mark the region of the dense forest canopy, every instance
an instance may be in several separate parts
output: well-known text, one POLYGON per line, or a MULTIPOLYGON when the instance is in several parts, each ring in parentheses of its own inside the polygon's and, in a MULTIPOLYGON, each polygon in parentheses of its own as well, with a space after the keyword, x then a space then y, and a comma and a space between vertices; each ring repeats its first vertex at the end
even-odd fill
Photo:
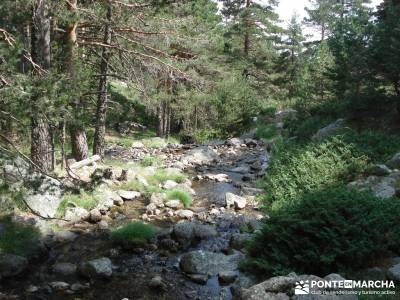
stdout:
POLYGON ((276 11, 277 1, 220 1, 220 5, 213 1, 197 1, 60 1, 4 1, 1 6, 1 72, 2 130, 5 134, 16 132, 31 140, 31 156, 34 163, 46 171, 55 168, 51 158, 57 143, 71 143, 73 156, 79 160, 86 158, 89 152, 88 144, 93 144, 93 153, 103 154, 105 129, 114 127, 118 115, 127 120, 138 120, 158 129, 156 134, 162 137, 176 134, 205 139, 237 133, 249 126, 250 119, 269 106, 284 106, 286 102, 306 107, 337 101, 342 104, 348 101, 364 102, 362 98, 376 95, 375 103, 399 97, 398 42, 398 2, 385 0, 376 12, 366 6, 369 1, 312 1, 307 11, 309 16, 303 21, 293 16, 287 28, 283 28, 276 11), (304 26, 312 27, 319 39, 304 37, 304 26), (93 127, 95 133, 87 138, 93 127))

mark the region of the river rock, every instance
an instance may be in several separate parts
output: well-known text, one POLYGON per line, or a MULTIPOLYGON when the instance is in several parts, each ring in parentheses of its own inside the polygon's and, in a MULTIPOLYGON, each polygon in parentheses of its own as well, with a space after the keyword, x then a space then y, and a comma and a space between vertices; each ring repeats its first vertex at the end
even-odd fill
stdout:
POLYGON ((183 272, 190 274, 200 274, 214 276, 221 272, 232 271, 237 271, 239 262, 243 259, 243 256, 239 254, 227 255, 219 253, 198 250, 183 254, 181 258, 180 265, 183 272))
POLYGON ((378 164, 378 165, 373 166, 370 171, 370 172, 372 175, 381 176, 386 176, 390 174, 391 172, 391 171, 386 165, 382 164, 378 164))
POLYGON ((185 222, 178 223, 174 226, 173 233, 175 237, 179 240, 184 240, 189 241, 193 239, 194 237, 194 232, 195 224, 192 222, 185 221, 185 222))
POLYGON ((198 147, 187 151, 185 155, 183 155, 181 159, 183 163, 188 162, 186 163, 199 164, 209 164, 219 159, 219 158, 218 154, 208 147, 206 146, 201 146, 203 147, 198 147))
POLYGON ((165 289, 166 287, 165 283, 163 281, 161 276, 157 275, 150 280, 149 285, 150 288, 159 289, 165 289))
POLYGON ((161 183, 161 187, 164 189, 168 189, 167 190, 173 189, 177 187, 178 183, 172 180, 168 180, 162 184, 161 183))
POLYGON ((102 215, 99 209, 94 209, 90 211, 90 218, 89 216, 90 221, 96 223, 100 221, 101 221, 102 217, 102 215))
POLYGON ((250 172, 250 167, 246 165, 242 165, 237 167, 236 167, 230 170, 232 172, 236 173, 245 174, 250 172))
POLYGON ((165 194, 159 193, 153 193, 151 196, 150 203, 155 205, 155 206, 159 208, 163 208, 165 206, 164 203, 165 198, 165 194))
POLYGON ((400 263, 398 264, 397 264, 388 269, 387 275, 389 279, 393 280, 397 282, 400 282, 400 263))
POLYGON ((166 208, 167 207, 172 208, 182 208, 183 206, 183 205, 180 200, 170 200, 165 203, 166 208))
POLYGON ((75 292, 76 292, 82 291, 89 288, 90 287, 89 283, 85 284, 86 285, 79 283, 75 283, 71 285, 70 289, 75 292))
POLYGON ((143 148, 146 146, 140 141, 134 141, 131 146, 133 148, 143 148))
POLYGON ((5 255, 0 255, 0 281, 2 277, 10 277, 15 276, 20 274, 27 268, 28 264, 28 260, 24 257, 16 255, 10 254, 3 254, 5 255))
POLYGON ((240 146, 244 143, 243 142, 240 138, 230 138, 232 139, 228 139, 225 143, 228 147, 229 146, 237 148, 242 147, 240 146))
POLYGON ((54 282, 50 282, 49 285, 52 289, 56 291, 61 291, 66 290, 71 286, 68 283, 60 281, 56 281, 54 282))
POLYGON ((218 276, 220 282, 225 284, 229 284, 235 281, 235 280, 238 276, 238 272, 232 271, 223 271, 219 273, 218 276))
POLYGON ((200 224, 196 224, 194 228, 194 234, 196 238, 202 239, 206 239, 208 238, 217 236, 217 233, 216 228, 210 225, 200 224))
POLYGON ((241 250, 245 248, 250 240, 252 239, 253 235, 254 234, 244 233, 236 233, 232 235, 230 242, 230 247, 237 250, 241 250))
POLYGON ((226 193, 225 198, 225 203, 227 208, 234 207, 237 209, 242 209, 246 207, 247 202, 246 198, 236 195, 232 193, 226 193))
POLYGON ((206 284, 208 280, 209 276, 208 275, 198 274, 188 274, 188 276, 193 282, 201 284, 206 284))
POLYGON ((101 230, 107 230, 109 227, 108 223, 106 222, 108 221, 102 220, 98 223, 98 228, 101 230))
POLYGON ((190 210, 184 209, 179 209, 181 210, 177 210, 175 213, 178 217, 186 219, 190 219, 193 218, 194 214, 194 212, 190 210))
POLYGON ((340 132, 341 131, 345 128, 345 120, 343 119, 339 119, 325 127, 318 130, 316 134, 312 137, 312 139, 317 140, 321 140, 328 137, 340 132))
POLYGON ((131 191, 119 190, 118 193, 120 197, 126 200, 133 200, 140 197, 141 195, 141 193, 136 191, 131 191))
POLYGON ((89 215, 89 213, 86 209, 79 207, 74 207, 72 208, 68 208, 65 213, 65 217, 64 215, 65 220, 69 221, 73 223, 80 222, 80 221, 88 219, 89 215))
POLYGON ((52 267, 53 273, 58 274, 65 276, 75 275, 77 270, 77 266, 75 264, 69 263, 57 263, 52 267))
POLYGON ((112 274, 112 264, 110 259, 105 257, 104 257, 92 260, 80 264, 79 267, 79 271, 83 276, 94 279, 95 278, 107 278, 111 276, 112 274))
POLYGON ((392 169, 400 169, 400 152, 396 154, 393 157, 385 163, 385 165, 392 169))

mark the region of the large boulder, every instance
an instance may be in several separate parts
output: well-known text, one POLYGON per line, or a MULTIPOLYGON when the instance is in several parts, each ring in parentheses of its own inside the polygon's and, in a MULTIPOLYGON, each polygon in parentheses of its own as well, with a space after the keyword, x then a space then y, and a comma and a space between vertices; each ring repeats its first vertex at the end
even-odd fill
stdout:
POLYGON ((111 276, 112 274, 112 264, 110 259, 105 257, 101 257, 103 258, 100 258, 81 263, 78 269, 80 274, 85 277, 93 279, 100 278, 107 278, 111 276))
POLYGON ((206 146, 201 146, 203 147, 198 147, 190 150, 184 155, 183 155, 181 159, 183 163, 202 164, 210 164, 215 161, 219 159, 219 158, 218 154, 208 147, 206 146))
POLYGON ((305 282, 313 280, 322 281, 324 280, 329 281, 341 281, 346 279, 337 274, 331 274, 323 278, 312 275, 302 275, 298 276, 295 274, 288 274, 290 275, 273 277, 265 281, 248 288, 242 289, 240 299, 247 300, 252 300, 250 299, 259 300, 283 299, 304 300, 302 299, 312 300, 357 300, 357 295, 331 295, 327 296, 313 293, 311 290, 309 294, 303 295, 296 295, 291 297, 294 293, 295 288, 298 282, 305 282))
POLYGON ((79 207, 75 207, 71 208, 68 208, 65 213, 64 219, 72 223, 81 222, 79 221, 85 220, 89 218, 90 214, 86 209, 79 207))
POLYGON ((390 176, 384 177, 370 176, 364 179, 360 179, 356 181, 349 183, 349 186, 361 190, 370 190, 377 197, 384 199, 390 198, 396 195, 396 188, 398 180, 396 173, 392 173, 390 176))
POLYGON ((24 257, 16 255, 10 254, 0 255, 0 279, 4 277, 9 277, 16 276, 20 274, 27 268, 28 264, 28 260, 24 257))
POLYGON ((242 143, 243 145, 243 140, 242 140, 239 138, 232 138, 228 139, 225 143, 227 146, 234 147, 236 148, 241 147, 242 143))
POLYGON ((242 209, 246 207, 247 202, 246 198, 236 195, 232 193, 226 193, 225 198, 225 203, 227 208, 233 207, 237 209, 242 209))
POLYGON ((198 274, 214 276, 221 272, 234 271, 238 270, 238 264, 243 258, 241 254, 226 255, 222 253, 209 252, 207 251, 198 250, 183 254, 181 258, 180 265, 182 271, 188 274, 198 274))
POLYGON ((120 190, 118 191, 118 195, 122 198, 126 200, 133 200, 140 197, 141 195, 141 193, 136 191, 132 191, 120 190))
POLYGON ((65 276, 68 276, 75 275, 77 270, 77 266, 75 264, 69 263, 57 263, 52 267, 53 273, 65 276))
POLYGON ((396 154, 390 159, 390 160, 386 162, 386 166, 387 166, 392 169, 400 169, 400 152, 396 154))
POLYGON ((339 119, 325 127, 318 130, 316 134, 312 137, 315 140, 321 140, 328 137, 340 132, 345 129, 345 120, 343 119, 339 119))

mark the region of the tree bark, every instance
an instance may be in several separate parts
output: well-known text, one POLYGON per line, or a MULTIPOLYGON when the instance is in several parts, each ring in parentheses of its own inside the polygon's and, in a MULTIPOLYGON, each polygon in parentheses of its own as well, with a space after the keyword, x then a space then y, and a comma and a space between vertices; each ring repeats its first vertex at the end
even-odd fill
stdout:
MULTIPOLYGON (((94 137, 93 154, 104 155, 105 138, 106 122, 106 118, 108 95, 107 91, 108 79, 107 73, 108 73, 109 62, 111 55, 111 50, 107 47, 103 47, 102 59, 100 66, 100 70, 99 95, 97 104, 96 119, 95 133, 94 137)), ((110 45, 112 40, 112 30, 111 26, 112 16, 112 7, 110 3, 108 3, 107 14, 107 23, 105 27, 104 38, 103 40, 104 44, 110 45)))
MULTIPOLYGON (((37 96, 32 99, 31 133, 31 158, 35 165, 45 172, 52 171, 54 168, 54 163, 53 159, 54 147, 52 141, 51 127, 46 117, 42 115, 37 96)), ((45 0, 37 0, 33 8, 31 42, 31 52, 32 60, 42 68, 46 70, 50 69, 50 20, 48 12, 48 6, 45 0)))
POLYGON ((88 156, 88 152, 87 139, 85 131, 79 127, 72 127, 70 131, 71 138, 72 154, 73 156, 76 161, 80 161, 86 159, 88 156))
MULTIPOLYGON (((66 68, 69 75, 71 84, 74 85, 76 80, 76 73, 77 39, 77 29, 78 23, 74 22, 67 27, 66 34, 66 45, 67 51, 66 68)), ((72 151, 73 158, 78 161, 85 160, 88 156, 88 147, 86 135, 83 125, 79 124, 78 125, 76 121, 75 124, 70 125, 70 131, 72 151)), ((73 116, 79 116, 80 104, 80 100, 75 98, 71 100, 74 109, 73 116)), ((68 10, 75 14, 77 9, 77 0, 70 0, 67 4, 68 10)))
MULTIPOLYGON (((249 13, 248 11, 247 14, 245 22, 245 27, 244 46, 244 53, 246 57, 248 56, 250 47, 250 35, 249 30, 250 26, 249 13)), ((249 8, 251 4, 251 0, 246 0, 246 6, 247 10, 249 8)))

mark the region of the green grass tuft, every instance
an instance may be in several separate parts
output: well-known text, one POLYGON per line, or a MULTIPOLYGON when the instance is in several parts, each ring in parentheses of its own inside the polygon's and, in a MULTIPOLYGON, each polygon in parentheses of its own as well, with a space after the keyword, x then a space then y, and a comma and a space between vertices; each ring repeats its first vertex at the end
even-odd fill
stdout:
POLYGON ((143 246, 150 240, 155 237, 156 233, 156 229, 152 225, 139 222, 133 222, 112 231, 111 236, 112 241, 117 244, 127 247, 134 246, 143 246))
POLYGON ((141 165, 145 167, 154 166, 160 166, 162 164, 162 160, 158 157, 152 156, 145 156, 141 161, 141 165))
POLYGON ((93 209, 98 203, 100 199, 98 199, 100 195, 97 195, 94 193, 91 194, 81 190, 79 194, 75 194, 71 193, 65 194, 62 201, 59 206, 58 209, 57 215, 59 216, 63 216, 64 215, 66 210, 71 207, 80 207, 89 210, 93 209))
POLYGON ((178 183, 182 183, 185 181, 186 177, 185 175, 178 173, 169 173, 164 170, 160 169, 162 170, 157 170, 156 174, 153 175, 148 177, 148 180, 149 184, 153 185, 158 186, 158 184, 163 183, 168 180, 170 180, 174 181, 178 183))
POLYGON ((39 230, 32 226, 24 224, 14 222, 8 217, 0 219, 0 254, 12 254, 24 256, 28 256, 32 254, 37 252, 40 246, 39 241, 40 235, 39 230))
POLYGON ((186 207, 190 207, 192 203, 192 199, 190 195, 187 192, 179 190, 170 190, 166 192, 167 199, 171 200, 174 199, 180 200, 182 204, 186 207))

